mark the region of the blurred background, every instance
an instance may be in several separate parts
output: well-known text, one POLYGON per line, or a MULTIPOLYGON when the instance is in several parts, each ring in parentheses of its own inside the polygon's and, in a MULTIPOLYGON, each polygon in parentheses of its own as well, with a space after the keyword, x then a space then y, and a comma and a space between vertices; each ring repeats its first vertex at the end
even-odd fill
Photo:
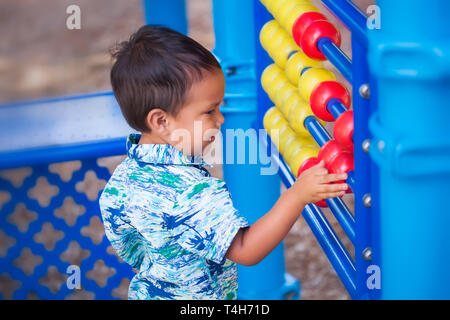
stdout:
MULTIPOLYGON (((112 62, 108 52, 117 42, 125 40, 144 23, 141 0, 1 0, 0 5, 0 95, 0 103, 23 100, 104 91, 110 91, 109 73, 112 62), (81 7, 81 30, 67 30, 66 25, 66 8, 73 3, 81 7)), ((294 226, 285 240, 285 256, 287 270, 301 282, 301 299, 349 299, 349 296, 302 217, 294 226)), ((208 48, 212 50, 215 42, 213 28, 211 0, 187 0, 189 23, 189 35, 208 48)), ((0 274, 0 292, 7 300, 21 284, 15 283, 8 274, 0 274)), ((349 32, 324 9, 323 11, 341 30, 343 37, 343 49, 351 58, 349 32)), ((0 177, 13 181, 20 181, 26 174, 26 169, 0 171, 0 177)), ((325 214, 343 241, 348 250, 353 254, 353 249, 331 213, 325 210, 325 214)), ((84 182, 86 192, 99 192, 107 181, 88 180, 84 182)), ((102 160, 105 167, 111 172, 124 157, 114 157, 102 160)), ((63 281, 60 275, 49 273, 45 284, 53 288, 63 281)), ((71 164, 54 169, 61 174, 71 174, 76 168, 77 164, 71 164)), ((125 299, 128 283, 125 279, 117 289, 116 296, 125 299)), ((8 244, 0 229, 0 256, 6 254, 8 244)), ((85 254, 81 248, 76 246, 67 250, 67 254, 77 257, 85 254)), ((356 0, 355 3, 364 11, 375 0, 356 0)), ((92 232, 97 237, 104 237, 101 223, 95 227, 92 232)), ((216 166, 211 169, 211 175, 222 178, 221 166, 216 166)), ((88 294, 76 294, 71 298, 82 299, 93 299, 96 295, 88 294)), ((74 203, 68 210, 77 215, 89 213, 81 212, 74 203)), ((352 196, 345 195, 345 201, 353 212, 353 203, 352 196)), ((0 207, 10 199, 0 192, 0 207)), ((110 272, 107 268, 98 268, 99 275, 110 272)), ((313 1, 318 6, 323 8, 319 1, 313 1)), ((29 295, 30 299, 40 297, 29 295)), ((341 79, 350 89, 350 85, 341 79)))

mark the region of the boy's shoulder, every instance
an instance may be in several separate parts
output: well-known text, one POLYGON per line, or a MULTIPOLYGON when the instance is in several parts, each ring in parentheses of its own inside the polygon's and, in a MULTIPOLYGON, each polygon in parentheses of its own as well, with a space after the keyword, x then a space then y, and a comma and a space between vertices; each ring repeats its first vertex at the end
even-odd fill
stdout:
POLYGON ((151 193, 154 195, 165 195, 167 199, 171 199, 175 201, 178 196, 182 194, 196 194, 207 188, 215 190, 222 188, 227 188, 225 183, 222 179, 211 176, 209 172, 203 167, 180 165, 166 165, 143 163, 137 162, 127 157, 117 166, 107 183, 105 190, 106 193, 124 197, 128 194, 137 192, 140 193, 151 193))

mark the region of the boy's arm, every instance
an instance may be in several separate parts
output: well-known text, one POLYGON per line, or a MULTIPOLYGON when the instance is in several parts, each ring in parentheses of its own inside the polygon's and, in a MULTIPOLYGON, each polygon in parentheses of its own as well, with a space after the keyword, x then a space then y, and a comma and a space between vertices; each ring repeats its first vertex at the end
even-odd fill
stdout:
POLYGON ((347 178, 347 174, 329 174, 325 167, 324 169, 323 161, 316 166, 304 172, 291 187, 282 194, 271 210, 249 227, 240 229, 233 240, 226 254, 227 258, 239 264, 248 266, 257 264, 273 250, 285 237, 303 210, 305 205, 322 199, 335 197, 343 195, 348 187, 345 183, 337 184, 327 184, 330 182, 341 181, 347 178))

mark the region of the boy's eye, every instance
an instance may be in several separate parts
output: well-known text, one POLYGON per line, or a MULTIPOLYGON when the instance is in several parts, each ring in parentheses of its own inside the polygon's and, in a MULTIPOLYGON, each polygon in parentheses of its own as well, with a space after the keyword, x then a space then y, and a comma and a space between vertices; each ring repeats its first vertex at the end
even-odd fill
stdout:
POLYGON ((207 114, 213 114, 215 111, 215 109, 213 109, 209 111, 208 110, 207 114))

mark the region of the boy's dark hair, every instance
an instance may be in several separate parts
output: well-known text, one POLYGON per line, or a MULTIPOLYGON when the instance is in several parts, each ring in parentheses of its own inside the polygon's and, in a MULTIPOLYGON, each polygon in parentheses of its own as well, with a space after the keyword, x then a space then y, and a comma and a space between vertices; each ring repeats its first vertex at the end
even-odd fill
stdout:
POLYGON ((122 111, 123 116, 131 127, 140 132, 150 132, 146 124, 146 117, 152 109, 159 108, 174 116, 177 115, 186 98, 186 94, 192 85, 203 78, 203 72, 220 69, 220 65, 212 53, 194 40, 174 30, 160 26, 144 25, 136 33, 132 34, 129 40, 119 43, 112 51, 112 57, 116 59, 111 71, 110 77, 113 91, 122 111))

